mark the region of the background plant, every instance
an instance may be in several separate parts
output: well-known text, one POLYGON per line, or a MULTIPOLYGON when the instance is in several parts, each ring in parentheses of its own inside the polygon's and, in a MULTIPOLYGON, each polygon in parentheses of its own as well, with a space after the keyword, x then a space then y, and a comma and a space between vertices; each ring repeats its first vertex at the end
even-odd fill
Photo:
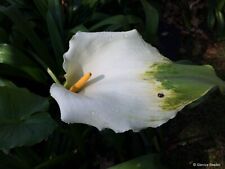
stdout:
MULTIPOLYGON (((162 53, 173 60, 186 59, 191 60, 195 63, 209 63, 207 59, 201 57, 211 43, 224 38, 224 0, 203 2, 197 1, 173 1, 121 0, 2 0, 0 4, 0 114, 0 168, 13 169, 20 169, 33 168, 37 169, 52 168, 79 168, 84 169, 105 168, 138 157, 136 160, 117 166, 117 168, 141 168, 145 169, 158 168, 191 168, 193 162, 208 162, 223 161, 225 157, 219 153, 223 150, 224 127, 220 125, 224 123, 224 97, 216 92, 209 97, 205 103, 192 109, 187 109, 181 112, 177 118, 157 129, 146 129, 138 133, 128 132, 121 134, 116 134, 110 130, 99 131, 95 128, 79 124, 67 125, 61 122, 57 105, 49 95, 49 87, 55 81, 64 82, 64 72, 62 68, 63 54, 68 48, 68 42, 72 35, 79 31, 116 31, 136 29, 142 34, 145 40, 158 47, 162 53), (180 17, 175 17, 178 11, 180 17)), ((220 74, 224 74, 223 69, 216 68, 220 74)))

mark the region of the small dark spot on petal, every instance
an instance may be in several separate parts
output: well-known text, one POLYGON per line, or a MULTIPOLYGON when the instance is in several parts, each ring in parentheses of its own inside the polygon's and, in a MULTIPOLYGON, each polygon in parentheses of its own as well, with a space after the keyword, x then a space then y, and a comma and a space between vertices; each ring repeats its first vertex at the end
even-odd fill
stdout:
POLYGON ((158 93, 158 97, 163 98, 164 96, 164 94, 162 93, 158 93))

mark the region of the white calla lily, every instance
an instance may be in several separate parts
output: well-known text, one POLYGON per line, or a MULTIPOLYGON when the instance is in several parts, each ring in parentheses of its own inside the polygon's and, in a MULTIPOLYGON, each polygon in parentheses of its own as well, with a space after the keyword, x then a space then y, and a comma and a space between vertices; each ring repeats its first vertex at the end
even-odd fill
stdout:
POLYGON ((223 82, 215 76, 214 70, 208 66, 190 66, 175 64, 160 54, 158 50, 145 42, 135 29, 127 32, 105 32, 89 33, 79 32, 71 39, 69 50, 64 55, 64 60, 63 67, 66 73, 66 87, 56 84, 52 85, 50 91, 51 95, 58 103, 60 108, 62 121, 69 123, 82 123, 91 125, 96 127, 100 130, 107 128, 113 129, 116 132, 123 132, 129 130, 138 131, 147 127, 155 127, 159 126, 175 116, 177 112, 206 93, 213 87, 218 84, 222 86, 223 82), (92 76, 85 86, 79 93, 75 93, 68 90, 87 72, 92 72, 92 76), (193 73, 194 79, 190 75, 191 72, 199 72, 203 81, 199 80, 197 75, 193 73), (214 80, 207 80, 209 73, 213 76, 214 80))

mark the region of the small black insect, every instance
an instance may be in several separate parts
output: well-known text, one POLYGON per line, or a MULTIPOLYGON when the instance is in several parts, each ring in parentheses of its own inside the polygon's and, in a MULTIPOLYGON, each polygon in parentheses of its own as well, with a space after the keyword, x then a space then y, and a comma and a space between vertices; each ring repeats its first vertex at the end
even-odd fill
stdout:
POLYGON ((164 96, 164 94, 162 93, 158 93, 158 97, 163 98, 164 96))

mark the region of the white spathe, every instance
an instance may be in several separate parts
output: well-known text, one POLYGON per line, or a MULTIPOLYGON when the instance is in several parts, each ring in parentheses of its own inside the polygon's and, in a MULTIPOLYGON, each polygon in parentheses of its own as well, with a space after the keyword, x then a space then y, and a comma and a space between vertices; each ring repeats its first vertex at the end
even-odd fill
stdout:
POLYGON ((70 39, 69 49, 64 55, 64 60, 63 67, 66 73, 66 84, 67 88, 73 85, 84 73, 91 72, 92 76, 85 88, 80 93, 74 93, 59 84, 52 84, 50 91, 51 95, 57 102, 60 108, 62 121, 69 123, 82 123, 94 126, 101 130, 108 127, 116 132, 123 132, 129 130, 138 131, 147 127, 155 127, 159 126, 175 116, 178 111, 182 109, 185 105, 183 105, 175 110, 164 110, 160 105, 163 99, 158 96, 156 83, 144 80, 142 75, 149 69, 150 65, 161 62, 169 62, 171 61, 161 55, 158 50, 145 42, 136 30, 124 32, 103 32, 91 33, 79 32, 70 39))

